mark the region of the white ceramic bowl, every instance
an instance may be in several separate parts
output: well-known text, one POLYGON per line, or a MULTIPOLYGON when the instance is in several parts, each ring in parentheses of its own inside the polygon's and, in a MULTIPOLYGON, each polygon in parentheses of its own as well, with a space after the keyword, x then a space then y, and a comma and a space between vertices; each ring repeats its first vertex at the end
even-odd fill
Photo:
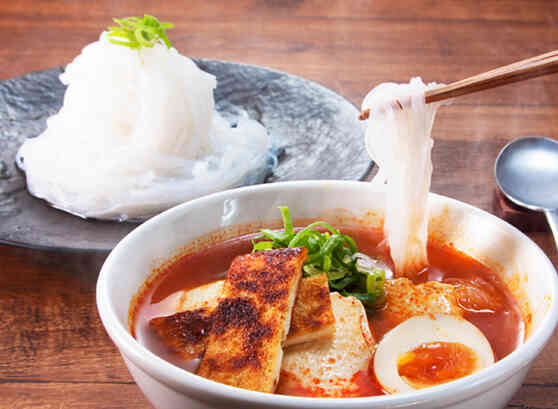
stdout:
POLYGON ((471 206, 433 193, 430 197, 431 219, 428 226, 431 235, 454 246, 496 269, 515 294, 521 307, 531 311, 531 322, 526 341, 512 353, 491 367, 454 382, 407 394, 374 397, 335 399, 291 397, 248 391, 220 384, 187 372, 161 359, 139 344, 129 333, 127 322, 130 301, 152 270, 179 251, 184 245, 201 236, 219 229, 232 232, 231 226, 258 221, 275 221, 279 219, 278 205, 288 205, 295 219, 316 218, 351 220, 355 218, 377 226, 383 217, 384 194, 371 184, 362 182, 328 181, 303 181, 261 185, 222 192, 194 200, 166 211, 141 225, 121 241, 110 254, 103 266, 97 283, 97 304, 102 321, 108 333, 119 349, 132 375, 145 395, 156 408, 165 409, 204 408, 320 408, 394 408, 433 409, 440 408, 463 409, 502 409, 520 386, 532 363, 552 335, 558 319, 558 280, 555 269, 546 256, 528 237, 498 218, 471 206))

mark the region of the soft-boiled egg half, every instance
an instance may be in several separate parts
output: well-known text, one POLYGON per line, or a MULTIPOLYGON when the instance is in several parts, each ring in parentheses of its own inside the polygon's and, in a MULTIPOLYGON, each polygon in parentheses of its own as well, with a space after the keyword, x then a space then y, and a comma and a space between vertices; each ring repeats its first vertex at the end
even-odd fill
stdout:
POLYGON ((471 374, 490 365, 494 362, 494 355, 488 340, 478 328, 463 318, 447 315, 425 315, 410 318, 388 332, 379 344, 375 354, 374 363, 374 370, 377 380, 386 392, 393 393, 407 392, 448 382, 471 374))

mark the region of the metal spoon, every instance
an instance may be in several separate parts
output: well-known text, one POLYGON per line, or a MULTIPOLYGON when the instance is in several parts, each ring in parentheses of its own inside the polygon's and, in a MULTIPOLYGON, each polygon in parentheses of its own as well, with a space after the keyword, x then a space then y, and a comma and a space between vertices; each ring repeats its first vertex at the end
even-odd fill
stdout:
POLYGON ((555 243, 558 248, 558 142, 548 138, 538 137, 527 137, 513 141, 505 146, 496 159, 494 172, 497 184, 505 196, 514 203, 529 209, 544 212, 554 237, 555 243))

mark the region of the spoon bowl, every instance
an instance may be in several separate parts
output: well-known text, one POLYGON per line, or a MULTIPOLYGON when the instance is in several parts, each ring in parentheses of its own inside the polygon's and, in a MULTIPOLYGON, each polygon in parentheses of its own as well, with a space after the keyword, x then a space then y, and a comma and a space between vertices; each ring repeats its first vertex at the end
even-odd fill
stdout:
POLYGON ((511 142, 505 146, 497 157, 494 170, 496 181, 500 189, 509 200, 518 205, 536 211, 543 211, 547 218, 556 242, 558 243, 558 142, 549 138, 537 137, 526 137, 511 142))

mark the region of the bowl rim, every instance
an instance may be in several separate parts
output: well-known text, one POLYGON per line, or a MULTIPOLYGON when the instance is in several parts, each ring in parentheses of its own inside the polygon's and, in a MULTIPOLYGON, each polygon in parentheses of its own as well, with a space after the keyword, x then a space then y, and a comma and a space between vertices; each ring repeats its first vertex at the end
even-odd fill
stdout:
POLYGON ((501 226, 532 246, 548 267, 547 271, 552 272, 550 279, 553 284, 551 290, 551 302, 546 315, 528 339, 507 356, 493 365, 469 376, 444 384, 413 392, 390 395, 334 399, 330 398, 288 396, 245 390, 209 380, 175 366, 154 354, 139 343, 119 321, 109 293, 110 278, 116 261, 122 253, 126 253, 145 232, 166 220, 209 202, 219 201, 233 196, 248 195, 254 192, 266 192, 270 193, 279 191, 326 187, 333 190, 345 187, 357 189, 375 189, 369 182, 355 181, 311 180, 309 181, 292 181, 243 187, 215 193, 192 200, 169 209, 143 223, 121 240, 108 256, 103 265, 97 281, 96 298, 99 315, 107 332, 122 354, 147 374, 171 388, 200 401, 214 400, 215 397, 233 402, 241 402, 269 406, 317 408, 337 408, 341 403, 346 408, 367 408, 416 404, 441 399, 444 405, 461 401, 471 396, 476 395, 504 382, 520 370, 531 363, 551 337, 558 322, 558 275, 554 266, 539 246, 523 233, 503 220, 479 208, 446 196, 430 193, 429 197, 490 219, 494 223, 501 226))

